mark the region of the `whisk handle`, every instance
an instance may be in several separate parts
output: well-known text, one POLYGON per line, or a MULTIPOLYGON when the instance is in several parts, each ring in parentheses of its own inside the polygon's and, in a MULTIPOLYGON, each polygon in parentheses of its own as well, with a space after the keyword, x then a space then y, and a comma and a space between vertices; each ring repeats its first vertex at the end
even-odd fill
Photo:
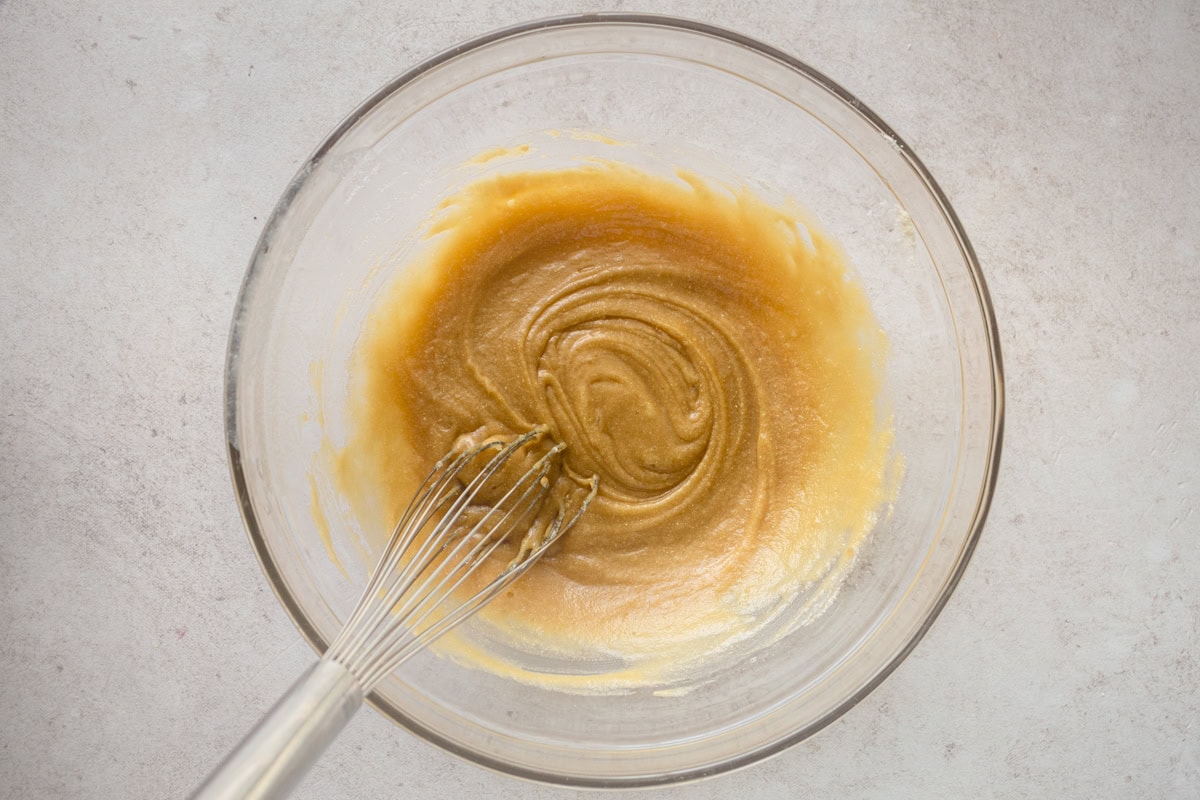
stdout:
POLYGON ((321 660, 306 672, 287 692, 193 794, 190 800, 265 800, 284 797, 297 785, 304 774, 360 707, 363 699, 361 688, 351 673, 335 661, 321 660))

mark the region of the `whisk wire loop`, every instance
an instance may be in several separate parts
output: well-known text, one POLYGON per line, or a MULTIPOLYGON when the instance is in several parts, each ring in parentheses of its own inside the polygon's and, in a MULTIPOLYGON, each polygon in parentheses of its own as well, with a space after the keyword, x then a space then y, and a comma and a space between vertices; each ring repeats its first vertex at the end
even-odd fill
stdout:
POLYGON ((546 428, 538 427, 510 440, 490 440, 442 458, 419 488, 397 524, 383 554, 345 628, 330 647, 325 657, 353 672, 365 692, 442 634, 467 619, 519 577, 552 543, 576 522, 596 493, 596 482, 569 520, 562 504, 550 521, 541 516, 541 507, 550 487, 548 477, 565 445, 557 444, 547 450, 493 502, 480 502, 481 495, 517 450, 547 434, 546 428), (464 601, 451 602, 453 596, 520 526, 528 526, 513 559, 490 582, 464 601), (470 465, 490 450, 498 451, 467 481, 461 478, 470 465), (472 523, 464 518, 476 506, 481 513, 472 523))

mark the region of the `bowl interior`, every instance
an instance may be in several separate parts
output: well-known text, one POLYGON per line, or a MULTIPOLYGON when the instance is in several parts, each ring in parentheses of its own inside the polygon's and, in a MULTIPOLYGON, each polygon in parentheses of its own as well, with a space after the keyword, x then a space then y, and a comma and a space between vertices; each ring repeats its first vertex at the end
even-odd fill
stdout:
POLYGON ((532 688, 425 653, 379 687, 373 700, 384 713, 444 747, 488 766, 543 780, 594 785, 646 784, 695 777, 747 763, 814 732, 866 694, 915 644, 956 583, 984 518, 998 454, 1001 393, 997 345, 982 280, 955 217, 919 163, 875 117, 828 80, 786 57, 734 35, 679 21, 618 16, 556 20, 496 34, 421 66, 372 97, 328 139, 286 192, 261 239, 239 301, 230 348, 228 429, 235 479, 252 538, 277 592, 308 638, 321 650, 350 614, 373 558, 366 536, 333 486, 326 455, 345 441, 348 364, 361 324, 378 293, 421 245, 421 227, 442 197, 487 172, 574 165, 591 158, 615 159, 668 175, 677 167, 754 189, 769 200, 795 199, 843 248, 891 344, 885 375, 904 473, 897 497, 875 530, 837 599, 824 615, 763 651, 732 653, 683 693, 672 686, 612 696, 583 696, 532 688), (484 150, 529 144, 523 156, 467 164, 484 150))

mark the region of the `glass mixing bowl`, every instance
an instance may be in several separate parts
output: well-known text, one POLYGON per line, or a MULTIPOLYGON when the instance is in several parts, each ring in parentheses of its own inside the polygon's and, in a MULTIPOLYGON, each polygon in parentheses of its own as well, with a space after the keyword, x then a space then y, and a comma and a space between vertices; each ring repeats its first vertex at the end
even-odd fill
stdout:
POLYGON ((650 689, 617 695, 577 695, 531 687, 426 653, 380 685, 369 700, 382 713, 429 741, 486 767, 543 781, 590 786, 649 785, 705 776, 751 763, 811 735, 862 699, 904 658, 931 624, 961 576, 983 524, 996 475, 1002 427, 1002 378, 997 335, 983 277, 954 211, 918 159, 883 122, 841 87, 789 56, 737 34, 682 20, 615 14, 550 19, 500 31, 447 51, 396 79, 360 106, 323 142, 281 198, 257 245, 237 304, 228 355, 226 407, 229 454, 235 487, 252 543, 280 600, 314 648, 322 652, 349 615, 373 558, 367 538, 332 485, 327 456, 345 440, 348 360, 371 302, 420 243, 421 226, 442 198, 488 171, 574 165, 593 157, 613 158, 662 172, 676 165, 718 180, 750 186, 768 199, 794 198, 844 249, 890 341, 886 378, 904 474, 895 502, 879 523, 832 607, 816 621, 748 657, 720 660, 686 693, 650 689), (492 148, 535 144, 521 159, 471 159, 492 148))

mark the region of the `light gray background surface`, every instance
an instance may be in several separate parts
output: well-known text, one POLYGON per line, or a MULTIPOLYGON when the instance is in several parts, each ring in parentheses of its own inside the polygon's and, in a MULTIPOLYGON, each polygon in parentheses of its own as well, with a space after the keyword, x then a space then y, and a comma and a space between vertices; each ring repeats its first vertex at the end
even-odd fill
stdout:
MULTIPOLYGON (((642 6, 731 27, 795 54, 843 84, 890 123, 928 165, 958 210, 978 252, 995 300, 1008 376, 1008 416, 1001 476, 987 530, 958 591, 917 651, 869 698, 817 737, 749 770, 660 793, 664 797, 1197 797, 1200 793, 1200 556, 1197 550, 1200 442, 1200 7, 1190 2, 1010 4, 807 2, 775 5, 715 0, 642 6)), ((231 306, 259 228, 295 169, 341 117, 384 81, 445 47, 505 24, 587 7, 578 3, 340 2, 267 3, 4 2, 0 16, 0 797, 152 798, 184 795, 312 658, 256 565, 234 504, 222 443, 222 367, 231 306)), ((494 775, 441 753, 368 711, 337 741, 298 793, 301 798, 567 797, 571 793, 494 775)))

